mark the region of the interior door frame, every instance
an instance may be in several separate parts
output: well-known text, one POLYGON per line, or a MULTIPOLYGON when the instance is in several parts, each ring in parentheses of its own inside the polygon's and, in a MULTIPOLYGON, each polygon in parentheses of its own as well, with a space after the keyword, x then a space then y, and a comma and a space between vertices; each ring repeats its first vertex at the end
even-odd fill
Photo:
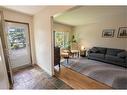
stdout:
POLYGON ((73 6, 73 7, 66 10, 62 12, 57 13, 51 16, 50 17, 51 32, 51 60, 52 66, 51 67, 52 71, 52 75, 56 75, 55 74, 54 70, 55 72, 54 63, 54 53, 55 41, 54 43, 55 39, 54 34, 55 29, 54 31, 54 25, 53 27, 54 23, 54 16, 60 13, 60 14, 64 14, 64 13, 81 7, 83 6, 73 6))
POLYGON ((51 30, 51 54, 52 58, 51 56, 51 61, 52 65, 51 63, 52 76, 55 75, 54 69, 55 71, 54 64, 54 46, 55 48, 54 41, 55 41, 54 34, 53 21, 53 16, 50 16, 50 20, 51 30))
MULTIPOLYGON (((17 24, 24 24, 27 25, 28 29, 29 52, 30 54, 29 55, 30 56, 30 63, 29 66, 32 66, 32 64, 33 62, 32 61, 31 37, 30 37, 30 27, 29 27, 29 23, 25 23, 26 22, 12 21, 12 20, 6 20, 5 18, 4 22, 17 23, 17 24)), ((17 67, 15 69, 23 68, 26 67, 26 65, 24 66, 17 67)), ((6 40, 6 46, 7 46, 7 48, 9 48, 6 40)), ((7 39, 7 36, 4 38, 7 39)), ((5 28, 5 27, 4 27, 5 28)), ((6 33, 5 34, 6 34, 6 33)), ((28 65, 27 66, 28 66, 28 65)))

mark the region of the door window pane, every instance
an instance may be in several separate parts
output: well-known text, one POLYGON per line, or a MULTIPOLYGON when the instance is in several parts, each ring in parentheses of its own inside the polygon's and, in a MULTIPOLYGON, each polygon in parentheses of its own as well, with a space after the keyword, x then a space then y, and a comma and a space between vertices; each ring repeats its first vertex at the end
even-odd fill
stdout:
POLYGON ((24 33, 26 31, 22 28, 17 28, 13 27, 15 28, 12 27, 11 28, 10 27, 8 31, 9 41, 10 41, 9 45, 11 49, 18 49, 26 47, 26 42, 25 44, 26 41, 24 33))

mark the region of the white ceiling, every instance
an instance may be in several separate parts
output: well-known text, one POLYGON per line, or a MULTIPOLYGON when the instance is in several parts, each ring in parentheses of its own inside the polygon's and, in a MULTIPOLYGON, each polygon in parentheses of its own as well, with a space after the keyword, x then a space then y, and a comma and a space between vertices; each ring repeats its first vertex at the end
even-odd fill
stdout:
POLYGON ((44 6, 3 6, 8 9, 9 9, 20 12, 31 15, 34 15, 46 7, 44 6))
POLYGON ((126 7, 120 7, 120 6, 118 7, 114 6, 114 7, 112 6, 108 7, 110 6, 105 7, 107 6, 99 6, 101 7, 93 6, 84 6, 75 8, 74 9, 63 13, 57 16, 58 15, 55 15, 54 20, 57 22, 73 26, 83 25, 93 23, 95 23, 101 20, 103 20, 108 17, 115 15, 121 14, 125 14, 125 9, 127 9, 126 7))

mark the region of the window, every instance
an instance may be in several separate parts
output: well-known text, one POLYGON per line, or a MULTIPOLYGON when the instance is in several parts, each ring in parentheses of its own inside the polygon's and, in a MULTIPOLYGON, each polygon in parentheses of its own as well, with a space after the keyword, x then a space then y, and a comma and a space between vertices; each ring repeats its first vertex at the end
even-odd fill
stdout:
POLYGON ((67 32, 55 32, 55 46, 56 46, 60 47, 65 48, 67 41, 68 43, 69 33, 67 32))

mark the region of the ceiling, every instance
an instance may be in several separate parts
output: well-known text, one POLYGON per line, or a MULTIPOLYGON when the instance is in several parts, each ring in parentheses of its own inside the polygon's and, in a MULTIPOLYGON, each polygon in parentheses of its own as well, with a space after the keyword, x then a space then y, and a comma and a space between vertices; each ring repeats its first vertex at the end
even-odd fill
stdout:
POLYGON ((31 15, 34 15, 46 7, 44 6, 3 6, 8 9, 9 9, 20 12, 31 15))
POLYGON ((108 17, 115 16, 113 15, 125 14, 125 9, 127 9, 126 7, 122 7, 112 6, 108 7, 110 6, 99 6, 101 7, 93 6, 82 6, 80 7, 74 8, 74 9, 63 13, 59 15, 55 15, 54 20, 56 22, 65 24, 73 26, 84 25, 92 23, 95 23, 101 20, 103 20, 108 17))

